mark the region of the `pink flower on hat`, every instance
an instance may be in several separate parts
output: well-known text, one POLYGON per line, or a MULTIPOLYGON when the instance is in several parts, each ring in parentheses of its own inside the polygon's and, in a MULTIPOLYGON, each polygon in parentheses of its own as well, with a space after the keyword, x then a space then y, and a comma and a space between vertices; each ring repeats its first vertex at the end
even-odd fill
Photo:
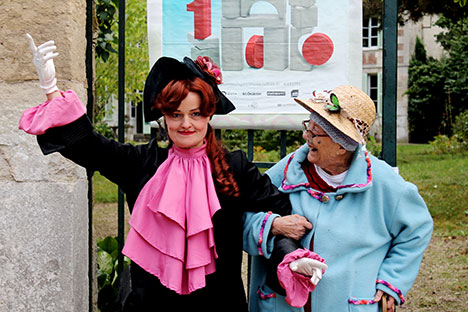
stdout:
POLYGON ((201 69, 207 73, 212 77, 215 79, 216 84, 222 84, 222 75, 221 71, 219 67, 210 57, 206 56, 198 56, 195 62, 201 69))

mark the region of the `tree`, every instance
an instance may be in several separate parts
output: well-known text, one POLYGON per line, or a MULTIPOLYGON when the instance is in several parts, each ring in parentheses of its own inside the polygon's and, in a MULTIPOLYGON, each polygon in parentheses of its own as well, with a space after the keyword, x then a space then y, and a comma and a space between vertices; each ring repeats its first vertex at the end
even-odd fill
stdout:
POLYGON ((425 48, 420 38, 416 38, 415 52, 411 58, 408 70, 408 89, 406 93, 408 94, 408 111, 409 141, 415 143, 426 143, 439 133, 441 127, 445 104, 444 81, 444 71, 442 66, 439 61, 433 58, 427 58, 425 48))
MULTIPOLYGON (((425 0, 399 0, 398 11, 398 19, 400 24, 403 24, 409 21, 418 21, 425 15, 443 15, 455 22, 456 21, 462 19, 467 16, 468 11, 468 7, 466 4, 467 0, 445 0, 441 1, 425 0)), ((380 17, 382 14, 383 0, 363 0, 364 18, 374 17, 380 17)), ((390 2, 395 0, 386 0, 390 2)))
MULTIPOLYGON (((103 122, 106 112, 106 104, 111 103, 118 97, 118 16, 118 0, 97 0, 96 9, 100 31, 98 35, 96 50, 97 55, 96 66, 96 89, 95 124, 98 129, 102 128, 104 132, 108 132, 103 122)), ((142 93, 149 65, 147 38, 146 0, 126 0, 125 60, 125 102, 137 104, 142 102, 142 93)))
POLYGON ((447 57, 443 58, 441 61, 444 67, 445 84, 444 88, 447 95, 448 104, 444 122, 447 129, 446 134, 451 135, 454 118, 467 109, 468 104, 468 17, 457 21, 451 19, 443 16, 435 24, 447 30, 437 35, 437 40, 442 46, 447 53, 447 57))
POLYGON ((468 17, 457 21, 442 16, 435 24, 446 29, 437 36, 437 40, 445 50, 446 54, 440 61, 433 58, 427 58, 419 38, 416 44, 415 53, 411 59, 408 71, 409 76, 408 93, 408 117, 411 142, 429 142, 435 135, 440 134, 451 136, 453 132, 453 125, 456 116, 468 109, 468 92, 468 17))

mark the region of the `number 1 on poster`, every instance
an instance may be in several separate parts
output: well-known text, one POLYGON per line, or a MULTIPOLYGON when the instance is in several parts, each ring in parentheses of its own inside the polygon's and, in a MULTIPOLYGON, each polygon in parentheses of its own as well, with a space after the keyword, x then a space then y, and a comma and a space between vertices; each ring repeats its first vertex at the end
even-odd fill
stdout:
POLYGON ((187 11, 194 12, 194 38, 199 40, 203 40, 211 35, 211 0, 195 0, 188 4, 187 5, 187 11))

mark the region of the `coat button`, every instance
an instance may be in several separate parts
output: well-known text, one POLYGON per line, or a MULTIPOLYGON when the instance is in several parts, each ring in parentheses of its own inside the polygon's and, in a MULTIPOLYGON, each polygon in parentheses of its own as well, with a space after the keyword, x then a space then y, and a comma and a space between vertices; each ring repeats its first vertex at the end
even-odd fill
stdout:
POLYGON ((343 199, 344 197, 344 195, 340 194, 342 195, 337 195, 336 197, 336 201, 337 199, 338 201, 343 199))
POLYGON ((327 203, 329 201, 329 197, 326 195, 322 195, 321 200, 323 203, 327 203))

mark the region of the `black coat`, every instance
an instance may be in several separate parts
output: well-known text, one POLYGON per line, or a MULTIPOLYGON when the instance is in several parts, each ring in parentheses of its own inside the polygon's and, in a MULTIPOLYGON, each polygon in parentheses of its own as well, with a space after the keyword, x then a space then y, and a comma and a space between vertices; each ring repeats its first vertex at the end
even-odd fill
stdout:
MULTIPOLYGON (((216 212, 212 219, 213 223, 216 249, 218 256, 216 263, 216 272, 206 277, 206 286, 188 295, 180 295, 162 286, 157 277, 148 273, 133 262, 130 266, 130 270, 123 275, 127 277, 122 284, 121 296, 125 311, 221 311, 225 310, 240 311, 247 311, 247 305, 241 277, 243 217, 244 211, 272 211, 281 215, 291 210, 288 197, 271 184, 268 176, 260 174, 256 166, 248 161, 244 151, 227 153, 226 159, 240 188, 240 197, 233 197, 218 193, 221 209, 216 212)), ((122 144, 106 138, 94 132, 87 117, 85 116, 68 125, 51 129, 37 138, 44 155, 57 151, 74 162, 90 170, 98 171, 111 181, 119 185, 124 192, 131 212, 139 193, 148 180, 155 174, 156 170, 167 157, 168 149, 158 147, 155 140, 143 145, 122 144)))

